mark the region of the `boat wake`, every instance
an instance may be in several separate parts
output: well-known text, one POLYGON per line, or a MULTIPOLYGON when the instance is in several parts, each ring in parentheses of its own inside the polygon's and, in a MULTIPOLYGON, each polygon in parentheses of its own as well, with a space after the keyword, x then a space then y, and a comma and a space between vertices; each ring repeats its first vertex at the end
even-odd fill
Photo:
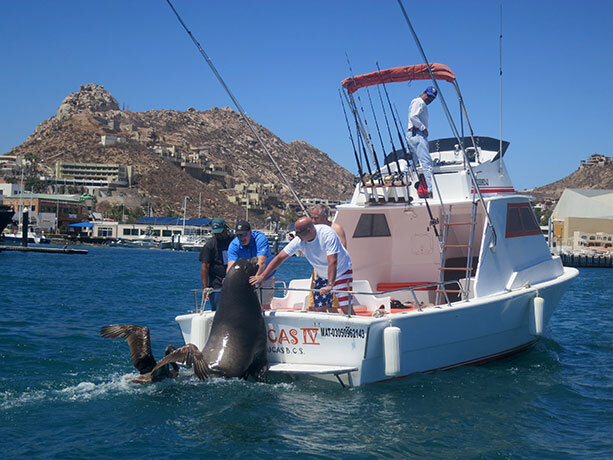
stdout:
POLYGON ((294 384, 282 382, 276 383, 261 383, 236 379, 213 378, 203 381, 198 380, 191 370, 181 370, 179 377, 147 385, 132 383, 132 379, 139 375, 135 373, 124 374, 118 373, 108 376, 110 380, 96 382, 92 381, 85 381, 59 389, 33 389, 20 393, 9 390, 0 393, 0 411, 6 411, 14 409, 52 402, 86 402, 97 399, 101 399, 121 395, 155 395, 169 386, 181 387, 208 386, 222 389, 229 387, 234 391, 240 390, 240 388, 271 387, 275 390, 290 390, 295 388, 294 384))

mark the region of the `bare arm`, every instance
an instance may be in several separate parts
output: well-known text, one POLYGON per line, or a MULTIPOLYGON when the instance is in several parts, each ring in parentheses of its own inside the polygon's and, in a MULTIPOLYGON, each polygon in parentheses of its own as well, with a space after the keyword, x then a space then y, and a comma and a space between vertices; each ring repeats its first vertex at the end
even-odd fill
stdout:
POLYGON ((250 283, 253 285, 261 283, 264 280, 286 260, 289 256, 285 251, 281 250, 278 254, 270 263, 261 274, 257 274, 251 277, 250 278, 250 283))
POLYGON ((204 262, 201 265, 201 277, 203 289, 206 289, 208 284, 208 279, 209 269, 210 267, 208 263, 204 262))
POLYGON ((261 256, 257 256, 258 266, 258 270, 255 276, 260 275, 265 271, 267 259, 266 255, 259 255, 261 256))
POLYGON ((340 224, 334 223, 332 223, 331 226, 333 229, 337 234, 338 235, 342 245, 346 250, 347 247, 347 242, 345 233, 343 228, 340 224))
POLYGON ((330 292, 333 288, 336 279, 336 275, 338 262, 338 254, 327 255, 328 263, 328 284, 320 289, 320 294, 326 294, 330 292))
POLYGON ((228 263, 226 273, 228 273, 233 265, 234 265, 235 261, 228 261, 228 263))

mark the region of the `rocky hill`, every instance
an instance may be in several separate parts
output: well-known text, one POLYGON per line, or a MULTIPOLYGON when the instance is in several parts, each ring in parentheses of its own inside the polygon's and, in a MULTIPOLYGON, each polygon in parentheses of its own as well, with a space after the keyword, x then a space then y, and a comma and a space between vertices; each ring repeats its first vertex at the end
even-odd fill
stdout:
MULTIPOLYGON (((56 162, 115 163, 130 165, 135 168, 138 194, 156 201, 155 214, 181 213, 184 196, 197 200, 202 193, 202 214, 208 217, 222 216, 232 220, 244 213, 244 209, 230 202, 220 188, 239 183, 283 183, 270 160, 238 113, 229 108, 214 108, 205 112, 190 108, 186 111, 158 110, 139 113, 121 110, 112 95, 101 86, 91 83, 63 99, 55 116, 41 123, 25 142, 11 150, 10 154, 35 157, 41 174, 53 175, 56 162), (206 164, 213 164, 229 173, 225 181, 195 179, 170 158, 160 156, 160 148, 186 153, 198 151, 206 164), (122 137, 125 142, 103 147, 101 140, 102 135, 122 137)), ((342 200, 349 197, 353 189, 353 175, 330 159, 326 154, 303 141, 284 142, 267 129, 252 122, 299 196, 342 200)), ((294 202, 287 186, 283 185, 281 191, 281 201, 294 202)), ((252 216, 256 222, 266 218, 265 214, 252 216)), ((283 207, 279 206, 273 213, 283 213, 283 207)))
POLYGON ((536 197, 538 201, 544 201, 549 200, 553 201, 558 200, 565 188, 588 189, 613 189, 613 164, 595 165, 581 167, 566 177, 555 182, 533 189, 529 193, 536 197))

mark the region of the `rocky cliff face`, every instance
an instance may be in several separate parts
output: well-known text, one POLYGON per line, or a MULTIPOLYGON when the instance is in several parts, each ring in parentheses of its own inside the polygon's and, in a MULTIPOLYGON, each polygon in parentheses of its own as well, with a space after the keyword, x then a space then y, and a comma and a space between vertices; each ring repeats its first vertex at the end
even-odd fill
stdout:
MULTIPOLYGON (((199 151, 204 163, 213 164, 228 171, 233 183, 283 183, 272 163, 238 113, 228 108, 215 108, 203 112, 192 108, 185 111, 158 110, 140 113, 120 110, 116 100, 101 86, 90 83, 64 99, 55 116, 41 123, 23 144, 13 149, 10 153, 20 155, 31 154, 37 158, 43 173, 52 175, 56 161, 104 163, 117 163, 134 166, 136 172, 138 190, 144 196, 153 198, 157 201, 156 214, 164 215, 171 211, 180 212, 185 195, 197 200, 201 193, 203 215, 210 217, 222 216, 231 219, 244 214, 244 209, 231 203, 220 190, 224 184, 220 182, 197 180, 167 158, 154 151, 154 147, 172 149, 185 153, 199 151), (101 144, 101 135, 110 135, 125 138, 125 142, 106 147, 101 144)), ((342 200, 349 197, 353 189, 353 175, 330 159, 326 154, 303 141, 284 142, 267 129, 253 122, 260 135, 299 196, 342 200)), ((282 200, 289 202, 293 200, 288 188, 283 184, 282 200)), ((253 215, 254 220, 267 217, 253 215)))
POLYGON ((558 200, 565 188, 588 189, 613 189, 613 164, 608 165, 596 165, 580 168, 566 177, 555 182, 533 189, 529 193, 535 196, 539 201, 546 200, 558 200))
POLYGON ((105 112, 111 110, 119 110, 118 104, 108 91, 104 90, 104 87, 91 83, 80 87, 78 93, 72 93, 63 100, 57 112, 56 118, 59 120, 66 118, 77 112, 89 111, 90 112, 105 112))

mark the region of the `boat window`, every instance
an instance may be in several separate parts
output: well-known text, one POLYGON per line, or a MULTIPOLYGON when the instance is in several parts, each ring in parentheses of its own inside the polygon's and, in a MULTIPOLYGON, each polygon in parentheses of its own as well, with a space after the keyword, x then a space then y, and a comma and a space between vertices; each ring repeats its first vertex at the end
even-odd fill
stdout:
POLYGON ((353 238, 376 237, 387 237, 391 235, 386 218, 384 214, 362 214, 360 217, 353 234, 353 238))
POLYGON ((522 203, 508 203, 507 208, 506 238, 510 238, 524 236, 542 234, 532 208, 528 202, 522 203))

